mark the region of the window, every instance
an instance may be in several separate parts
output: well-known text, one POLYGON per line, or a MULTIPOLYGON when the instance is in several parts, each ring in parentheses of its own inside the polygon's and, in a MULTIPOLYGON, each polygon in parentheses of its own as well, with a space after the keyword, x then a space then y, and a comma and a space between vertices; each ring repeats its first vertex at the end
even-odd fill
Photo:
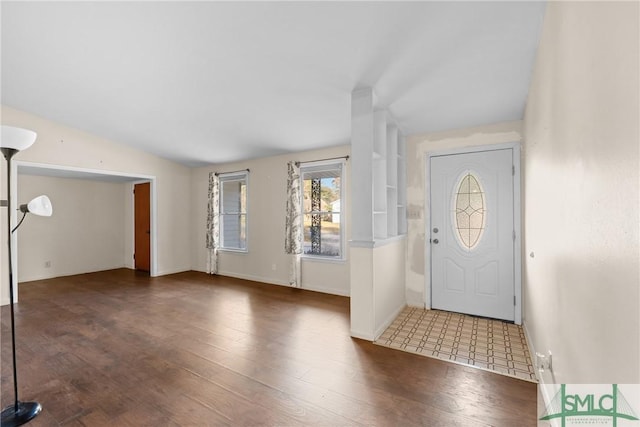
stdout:
POLYGON ((477 176, 470 172, 462 176, 457 186, 453 195, 454 211, 454 227, 456 228, 458 238, 464 248, 470 250, 475 248, 481 239, 485 227, 486 213, 484 193, 483 189, 477 176))
POLYGON ((303 196, 303 202, 302 206, 304 226, 303 251, 304 255, 336 258, 341 259, 343 244, 343 209, 344 205, 342 196, 343 168, 343 162, 334 162, 318 165, 301 166, 301 173, 303 196))
POLYGON ((240 251, 247 251, 247 190, 248 172, 240 172, 242 173, 224 174, 219 175, 220 187, 220 243, 221 249, 240 251))

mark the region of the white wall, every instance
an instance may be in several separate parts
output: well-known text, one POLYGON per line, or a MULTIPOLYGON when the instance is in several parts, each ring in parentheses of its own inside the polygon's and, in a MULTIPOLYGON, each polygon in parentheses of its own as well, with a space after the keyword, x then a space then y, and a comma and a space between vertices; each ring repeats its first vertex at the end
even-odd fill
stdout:
POLYGON ((28 215, 24 223, 17 232, 18 244, 18 281, 22 282, 124 267, 125 263, 125 213, 123 199, 125 184, 76 179, 70 179, 25 175, 19 175, 18 200, 23 204, 37 196, 45 193, 51 200, 55 214, 48 218, 28 215), (52 264, 49 268, 45 267, 47 260, 52 264))
POLYGON ((405 290, 405 273, 404 269, 405 257, 406 239, 401 238, 373 249, 373 268, 374 296, 374 339, 377 339, 395 319, 406 305, 405 290))
MULTIPOLYGON (((156 177, 157 193, 157 264, 157 272, 160 275, 191 269, 190 249, 191 221, 191 201, 189 188, 191 184, 191 169, 184 166, 132 148, 23 112, 2 105, 2 124, 26 128, 38 132, 38 138, 33 146, 15 156, 13 160, 109 171, 156 177)), ((1 295, 3 303, 8 300, 8 285, 6 275, 1 274, 2 290, 1 295)), ((7 257, 5 245, 0 245, 3 260, 7 257)))
POLYGON ((404 268, 406 239, 402 237, 372 242, 373 247, 351 246, 350 251, 351 258, 354 266, 351 270, 351 325, 350 334, 354 337, 372 341, 377 339, 395 319, 406 305, 405 294, 405 273, 404 268))
POLYGON ((350 274, 351 285, 350 296, 350 336, 371 341, 375 340, 375 334, 376 330, 375 323, 374 272, 374 248, 369 248, 357 247, 351 246, 350 251, 351 262, 355 265, 350 274))
MULTIPOLYGON (((259 159, 236 163, 197 168, 193 170, 191 198, 193 202, 192 250, 193 270, 206 271, 207 265, 207 251, 205 244, 208 180, 209 172, 228 172, 250 168, 248 210, 248 253, 219 252, 219 274, 282 285, 288 285, 288 258, 284 251, 284 242, 287 166, 288 161, 310 161, 349 155, 350 146, 341 146, 327 149, 296 153, 259 159)), ((349 274, 348 245, 344 246, 346 262, 331 262, 307 259, 302 259, 302 288, 342 295, 349 295, 349 274)), ((351 186, 349 181, 350 173, 350 161, 347 161, 344 173, 346 188, 345 200, 347 205, 342 207, 346 220, 346 240, 350 238, 350 212, 351 186)))
POLYGON ((549 2, 525 116, 525 252, 536 257, 525 257, 525 323, 536 351, 553 351, 553 375, 546 373, 542 379, 546 382, 563 383, 640 383, 639 270, 639 83, 639 4, 635 2, 549 2))
POLYGON ((486 126, 431 134, 409 136, 407 140, 407 200, 408 232, 406 267, 406 296, 408 305, 418 307, 430 306, 428 299, 430 295, 425 295, 426 278, 430 277, 428 266, 425 262, 426 250, 425 241, 427 217, 430 209, 426 198, 425 155, 429 152, 465 147, 515 142, 520 142, 522 138, 522 122, 516 121, 486 126))

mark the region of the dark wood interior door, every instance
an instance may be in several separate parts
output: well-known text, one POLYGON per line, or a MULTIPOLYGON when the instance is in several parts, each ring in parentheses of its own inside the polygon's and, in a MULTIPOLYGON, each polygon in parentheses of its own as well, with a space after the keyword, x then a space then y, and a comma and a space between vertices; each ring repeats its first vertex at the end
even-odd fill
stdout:
POLYGON ((150 183, 143 183, 134 185, 134 196, 135 250, 134 256, 135 264, 135 269, 148 272, 150 271, 150 183))

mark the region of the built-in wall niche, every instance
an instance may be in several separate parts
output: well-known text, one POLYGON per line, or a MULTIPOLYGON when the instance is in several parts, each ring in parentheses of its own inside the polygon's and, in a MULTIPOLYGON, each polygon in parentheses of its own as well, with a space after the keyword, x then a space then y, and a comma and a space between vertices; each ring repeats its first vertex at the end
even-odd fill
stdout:
POLYGON ((374 168, 373 173, 382 175, 377 179, 374 178, 374 185, 379 184, 383 189, 378 190, 374 189, 374 194, 380 193, 384 200, 384 210, 378 217, 382 223, 386 220, 386 224, 376 228, 379 233, 374 234, 374 239, 384 239, 406 234, 406 165, 404 152, 405 137, 400 133, 397 124, 385 113, 380 119, 379 127, 385 131, 380 133, 385 137, 382 144, 384 148, 384 154, 381 153, 380 159, 381 166, 374 168))
POLYGON ((387 181, 387 137, 386 114, 383 110, 374 112, 374 131, 372 161, 372 180, 373 200, 374 204, 373 211, 374 239, 385 239, 388 233, 388 216, 387 181))
POLYGON ((397 202, 396 206, 397 224, 397 235, 403 235, 407 233, 407 191, 406 168, 406 140, 404 135, 397 133, 397 146, 395 152, 396 153, 395 157, 397 177, 397 202))
POLYGON ((356 194, 354 198, 354 217, 359 219, 371 214, 371 230, 364 230, 357 240, 371 241, 388 239, 399 235, 406 234, 407 227, 406 212, 406 174, 405 139, 392 117, 384 110, 374 110, 367 125, 372 127, 372 138, 354 138, 352 142, 354 152, 362 153, 369 160, 370 164, 357 162, 352 163, 352 174, 370 174, 371 179, 366 184, 370 186, 372 196, 370 201, 364 197, 358 198, 358 192, 367 190, 364 188, 356 188, 356 194))

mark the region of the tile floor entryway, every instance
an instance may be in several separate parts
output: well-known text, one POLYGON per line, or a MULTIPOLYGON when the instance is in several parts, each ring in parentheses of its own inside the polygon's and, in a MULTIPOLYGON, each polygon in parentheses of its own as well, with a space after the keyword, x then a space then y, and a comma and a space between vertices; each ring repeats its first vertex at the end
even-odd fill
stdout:
POLYGON ((521 326, 502 321, 437 310, 426 310, 407 306, 396 319, 374 343, 379 345, 462 364, 537 383, 534 367, 524 332, 521 326))

